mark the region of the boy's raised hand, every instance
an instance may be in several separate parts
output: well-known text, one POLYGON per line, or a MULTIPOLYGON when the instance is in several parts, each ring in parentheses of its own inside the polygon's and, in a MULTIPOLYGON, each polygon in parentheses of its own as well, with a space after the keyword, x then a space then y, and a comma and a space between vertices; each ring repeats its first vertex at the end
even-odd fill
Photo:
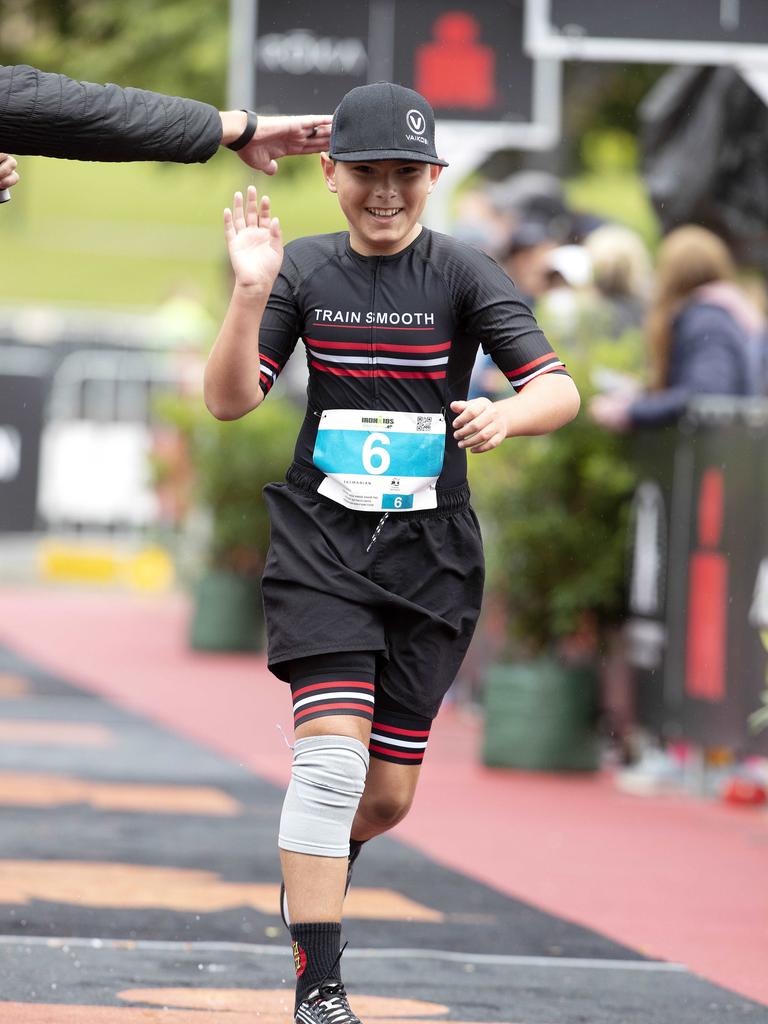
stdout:
POLYGON ((269 294, 282 264, 283 250, 279 221, 271 215, 269 197, 263 196, 259 202, 255 186, 249 186, 245 200, 240 192, 235 193, 232 211, 228 207, 224 212, 225 236, 232 266, 238 286, 248 291, 265 295, 269 294))

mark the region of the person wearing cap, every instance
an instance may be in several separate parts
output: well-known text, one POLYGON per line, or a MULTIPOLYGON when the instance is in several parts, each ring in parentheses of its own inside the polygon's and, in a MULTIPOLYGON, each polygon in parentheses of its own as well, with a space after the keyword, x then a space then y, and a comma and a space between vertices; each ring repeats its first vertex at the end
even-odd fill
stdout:
POLYGON ((278 839, 284 882, 280 908, 291 932, 297 979, 295 1019, 303 1024, 355 1024, 339 969, 342 904, 354 861, 364 843, 391 828, 406 815, 413 798, 432 720, 465 655, 479 614, 484 572, 482 543, 466 480, 467 453, 487 453, 509 436, 548 433, 569 421, 579 409, 578 392, 509 278, 490 257, 421 225, 421 215, 446 163, 436 155, 433 110, 421 95, 394 83, 379 83, 352 89, 334 113, 330 150, 320 156, 325 181, 347 220, 347 231, 298 239, 284 246, 267 197, 236 194, 233 211, 225 210, 225 231, 235 278, 232 300, 206 366, 204 396, 216 418, 235 419, 256 409, 270 392, 299 338, 303 338, 309 369, 307 412, 285 481, 264 488, 271 521, 271 543, 263 578, 270 669, 292 689, 296 741, 278 839), (491 354, 518 394, 500 401, 466 400, 470 373, 479 343, 491 354))

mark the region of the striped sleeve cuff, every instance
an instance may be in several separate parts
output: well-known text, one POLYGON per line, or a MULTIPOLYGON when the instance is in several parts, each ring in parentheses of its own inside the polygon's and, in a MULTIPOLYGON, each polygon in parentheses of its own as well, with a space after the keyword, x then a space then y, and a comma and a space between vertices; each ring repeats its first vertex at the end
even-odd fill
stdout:
POLYGON ((260 383, 265 396, 269 393, 280 373, 281 367, 276 361, 260 352, 260 383))
POLYGON ((520 390, 533 379, 544 374, 557 371, 567 373, 565 365, 554 352, 548 352, 513 370, 504 371, 506 376, 516 391, 520 390))

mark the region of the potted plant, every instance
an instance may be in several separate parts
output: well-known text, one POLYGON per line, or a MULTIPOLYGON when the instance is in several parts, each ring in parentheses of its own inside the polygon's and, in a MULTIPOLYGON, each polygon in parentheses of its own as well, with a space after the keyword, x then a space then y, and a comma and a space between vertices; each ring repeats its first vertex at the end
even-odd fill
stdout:
POLYGON ((582 410, 574 422, 551 436, 511 439, 492 452, 471 461, 473 498, 485 533, 488 558, 488 589, 493 602, 505 609, 505 641, 500 663, 490 666, 485 685, 486 719, 483 756, 486 763, 530 769, 573 770, 594 769, 598 763, 599 660, 607 637, 623 613, 628 509, 636 478, 622 437, 607 433, 588 419, 585 410, 591 391, 593 366, 635 360, 633 345, 607 345, 594 344, 588 356, 579 351, 567 353, 566 360, 582 394, 582 410))
POLYGON ((254 651, 264 647, 264 629, 260 582, 269 543, 269 522, 261 491, 267 483, 282 479, 290 462, 301 415, 293 404, 274 396, 254 413, 229 423, 215 420, 205 408, 199 398, 174 398, 161 401, 160 416, 174 425, 183 439, 192 471, 192 500, 207 513, 209 524, 204 571, 195 584, 189 639, 193 650, 254 651))

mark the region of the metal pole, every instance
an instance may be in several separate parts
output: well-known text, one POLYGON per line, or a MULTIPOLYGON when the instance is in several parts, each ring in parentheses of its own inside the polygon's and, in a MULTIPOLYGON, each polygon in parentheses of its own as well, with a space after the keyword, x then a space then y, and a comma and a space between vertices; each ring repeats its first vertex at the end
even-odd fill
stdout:
POLYGON ((227 98, 228 106, 233 109, 246 108, 252 109, 256 102, 254 82, 255 78, 255 47, 258 6, 258 0, 230 0, 230 29, 227 98))

